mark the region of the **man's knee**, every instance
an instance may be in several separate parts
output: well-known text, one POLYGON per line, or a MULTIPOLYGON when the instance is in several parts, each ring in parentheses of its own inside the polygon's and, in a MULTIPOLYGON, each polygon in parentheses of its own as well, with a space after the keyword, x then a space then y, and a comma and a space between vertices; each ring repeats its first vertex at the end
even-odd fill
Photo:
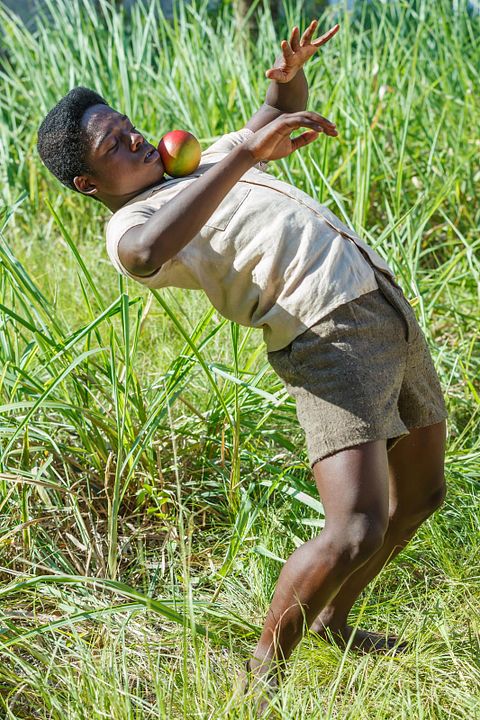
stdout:
POLYGON ((436 476, 431 478, 429 485, 430 490, 415 499, 415 501, 408 504, 399 502, 395 507, 391 508, 389 520, 389 530, 407 531, 416 529, 436 511, 441 507, 445 500, 446 494, 446 486, 443 471, 441 471, 436 476))
POLYGON ((428 517, 432 514, 442 506, 445 500, 446 496, 446 486, 444 474, 442 473, 441 477, 439 478, 439 482, 436 488, 428 495, 426 505, 424 509, 427 517, 428 517))
POLYGON ((366 562, 382 547, 388 523, 378 516, 361 513, 357 513, 350 518, 348 524, 334 528, 332 532, 327 534, 326 541, 328 545, 333 570, 343 575, 348 571, 352 571, 366 562))

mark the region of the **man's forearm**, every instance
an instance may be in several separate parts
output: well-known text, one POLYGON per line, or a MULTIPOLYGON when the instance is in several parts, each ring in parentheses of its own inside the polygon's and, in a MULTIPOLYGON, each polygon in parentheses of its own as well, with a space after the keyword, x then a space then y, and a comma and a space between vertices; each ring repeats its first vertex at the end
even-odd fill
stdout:
MULTIPOLYGON (((279 83, 274 80, 271 81, 266 94, 265 103, 284 112, 297 112, 306 109, 308 100, 308 84, 303 70, 299 69, 293 79, 286 83, 279 83)), ((277 61, 282 57, 280 56, 277 61)))
POLYGON ((142 227, 140 242, 144 258, 143 269, 152 272, 182 249, 199 232, 230 190, 244 174, 257 162, 243 143, 231 150, 229 154, 188 186, 156 212, 151 217, 142 227))

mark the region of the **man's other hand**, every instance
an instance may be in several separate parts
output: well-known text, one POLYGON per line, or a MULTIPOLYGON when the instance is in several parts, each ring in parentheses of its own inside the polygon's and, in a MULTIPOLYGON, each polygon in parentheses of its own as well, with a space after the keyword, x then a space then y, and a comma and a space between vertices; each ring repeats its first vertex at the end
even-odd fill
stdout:
POLYGON ((309 58, 313 56, 320 46, 324 45, 327 42, 336 34, 339 29, 339 25, 337 24, 318 39, 312 42, 312 37, 318 24, 318 20, 313 20, 300 38, 299 28, 296 25, 291 32, 290 42, 283 40, 281 46, 283 57, 278 58, 273 67, 266 71, 266 77, 279 83, 286 83, 293 79, 296 74, 309 58))

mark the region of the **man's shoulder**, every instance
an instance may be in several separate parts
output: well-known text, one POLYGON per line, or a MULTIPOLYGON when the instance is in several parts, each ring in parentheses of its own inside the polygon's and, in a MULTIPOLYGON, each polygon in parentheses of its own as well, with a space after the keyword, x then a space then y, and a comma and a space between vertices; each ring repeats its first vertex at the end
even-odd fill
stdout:
POLYGON ((143 191, 130 200, 112 214, 107 223, 107 233, 119 228, 123 230, 125 223, 129 226, 133 224, 140 224, 145 221, 157 210, 182 189, 181 186, 181 181, 188 180, 189 176, 185 178, 167 180, 143 191))
MULTIPOLYGON (((226 133, 219 138, 204 151, 202 153, 202 162, 217 162, 224 157, 237 146, 241 144, 254 134, 254 131, 247 127, 243 127, 237 130, 226 133)), ((256 170, 264 172, 268 166, 267 161, 259 161, 254 167, 256 170)))
POLYGON ((246 127, 243 127, 238 130, 230 131, 220 136, 210 145, 202 153, 202 157, 210 154, 227 153, 239 144, 241 144, 253 134, 252 130, 246 127))
POLYGON ((142 195, 139 199, 135 198, 131 201, 120 208, 111 215, 105 227, 105 234, 108 242, 118 240, 131 228, 145 223, 158 208, 154 204, 149 197, 145 198, 142 195))

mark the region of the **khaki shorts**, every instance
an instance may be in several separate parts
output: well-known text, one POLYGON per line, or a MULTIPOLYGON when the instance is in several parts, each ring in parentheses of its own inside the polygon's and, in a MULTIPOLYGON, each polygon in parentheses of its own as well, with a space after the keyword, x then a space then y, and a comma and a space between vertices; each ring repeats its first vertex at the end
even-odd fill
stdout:
POLYGON ((316 462, 343 449, 374 440, 386 439, 388 449, 412 428, 428 426, 446 418, 447 414, 438 377, 426 341, 412 309, 399 286, 378 270, 374 269, 379 288, 337 308, 281 350, 268 353, 268 361, 284 382, 289 393, 295 398, 298 419, 306 435, 308 455, 312 467, 316 462))

